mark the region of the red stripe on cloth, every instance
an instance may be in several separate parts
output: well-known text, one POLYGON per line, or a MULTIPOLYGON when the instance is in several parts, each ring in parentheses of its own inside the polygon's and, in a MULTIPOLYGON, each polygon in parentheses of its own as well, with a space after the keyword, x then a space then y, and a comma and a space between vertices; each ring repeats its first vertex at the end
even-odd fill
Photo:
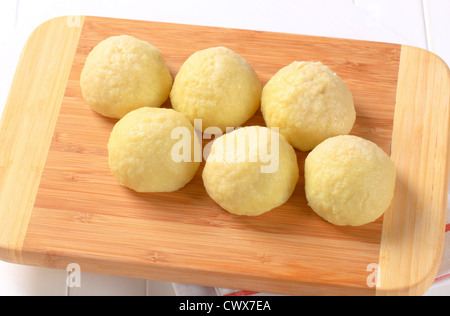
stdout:
POLYGON ((446 232, 450 231, 450 223, 448 224, 446 224, 445 232, 446 232))
POLYGON ((450 273, 446 274, 440 276, 436 278, 435 277, 435 281, 438 281, 442 279, 450 277, 450 273))
POLYGON ((231 293, 223 295, 225 296, 248 296, 256 294, 260 293, 259 292, 243 290, 239 291, 233 292, 231 293))

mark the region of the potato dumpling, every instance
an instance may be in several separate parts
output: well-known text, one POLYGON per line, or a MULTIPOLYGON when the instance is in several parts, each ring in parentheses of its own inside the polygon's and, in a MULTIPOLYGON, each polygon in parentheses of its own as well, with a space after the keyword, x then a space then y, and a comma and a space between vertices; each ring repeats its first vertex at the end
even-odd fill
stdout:
POLYGON ((302 151, 309 151, 326 139, 333 136, 349 134, 353 127, 356 117, 352 94, 344 81, 333 72, 330 68, 319 62, 294 62, 280 70, 272 77, 264 88, 262 94, 261 108, 267 127, 279 127, 282 135, 296 148, 302 151))
POLYGON ((172 84, 172 78, 167 65, 159 50, 147 42, 135 38, 127 35, 109 37, 97 45, 88 56, 81 74, 80 81, 83 97, 93 110, 104 116, 119 119, 131 111, 141 107, 160 107, 168 98, 172 84))
POLYGON ((110 168, 113 174, 121 184, 138 192, 171 192, 181 188, 191 181, 199 168, 200 162, 195 162, 194 155, 194 146, 201 146, 200 141, 196 135, 193 126, 184 115, 171 109, 145 107, 133 111, 124 116, 114 127, 110 136, 108 147, 110 168), (184 161, 178 161, 173 155, 173 149, 179 141, 172 138, 172 132, 178 128, 182 128, 189 132, 190 137, 187 141, 191 148, 191 158, 184 161))
POLYGON ((202 131, 209 127, 217 127, 224 131, 229 127, 236 127, 240 126, 253 116, 259 108, 261 99, 262 85, 255 71, 245 59, 233 51, 225 47, 213 47, 194 53, 185 61, 175 78, 170 97, 173 108, 183 113, 193 122, 194 119, 202 119, 202 131))
POLYGON ((256 216, 267 212, 287 202, 294 190, 299 178, 299 170, 295 150, 280 134, 265 127, 252 126, 238 129, 215 140, 211 148, 211 152, 206 161, 202 176, 206 190, 210 197, 225 210, 236 215, 256 216))
POLYGON ((356 136, 346 135, 329 138, 317 146, 307 157, 305 163, 305 191, 309 206, 321 217, 333 224, 341 226, 359 226, 373 222, 381 216, 390 205, 393 198, 396 178, 396 169, 393 162, 382 149, 372 142, 356 136))

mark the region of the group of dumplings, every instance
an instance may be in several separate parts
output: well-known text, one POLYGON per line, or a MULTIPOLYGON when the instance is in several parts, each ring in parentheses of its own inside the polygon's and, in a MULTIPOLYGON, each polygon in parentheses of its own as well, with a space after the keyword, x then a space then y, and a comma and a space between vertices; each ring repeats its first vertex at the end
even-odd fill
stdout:
POLYGON ((190 182, 200 167, 201 160, 195 159, 195 149, 203 146, 194 129, 194 121, 201 118, 201 132, 207 133, 212 131, 227 132, 214 140, 203 170, 202 179, 208 195, 225 210, 236 215, 256 216, 267 212, 287 202, 292 195, 299 179, 299 169, 295 150, 310 151, 305 162, 305 190, 308 203, 318 215, 333 224, 357 226, 375 221, 389 206, 393 197, 395 182, 395 167, 388 155, 374 143, 356 136, 350 136, 356 117, 352 94, 345 82, 327 66, 319 62, 294 62, 281 69, 263 86, 252 66, 242 57, 226 47, 212 47, 194 53, 186 60, 173 80, 166 63, 158 49, 146 42, 127 35, 111 37, 99 43, 87 57, 80 80, 83 97, 93 110, 104 116, 119 119, 111 132, 108 147, 110 169, 121 184, 138 192, 170 192, 180 189, 190 182), (172 136, 176 127, 189 131, 191 148, 185 153, 189 159, 175 160, 173 156, 178 140, 172 136), (248 121, 261 108, 266 126, 249 126, 228 132, 228 128, 236 128, 248 121), (276 168, 268 173, 260 171, 269 162, 261 157, 260 152, 272 152, 277 151, 276 168), (160 108, 169 97, 173 109, 160 108), (235 150, 229 152, 224 150, 228 145, 235 150), (237 146, 241 139, 244 145, 237 146))

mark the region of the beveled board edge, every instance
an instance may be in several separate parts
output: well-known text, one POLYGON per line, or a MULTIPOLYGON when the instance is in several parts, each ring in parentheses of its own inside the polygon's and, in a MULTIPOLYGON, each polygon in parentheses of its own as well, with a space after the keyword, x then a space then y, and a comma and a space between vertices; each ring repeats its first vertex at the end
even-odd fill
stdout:
POLYGON ((55 18, 45 22, 36 28, 27 40, 21 55, 6 103, 0 126, 0 260, 15 263, 23 263, 21 251, 49 148, 56 122, 80 36, 84 20, 83 16, 68 16, 55 18))
POLYGON ((419 48, 403 45, 401 52, 392 140, 391 157, 397 167, 396 193, 391 205, 384 216, 377 283, 377 295, 423 295, 432 284, 437 273, 443 252, 445 229, 449 171, 450 93, 450 72, 448 66, 439 57, 428 51, 419 48))

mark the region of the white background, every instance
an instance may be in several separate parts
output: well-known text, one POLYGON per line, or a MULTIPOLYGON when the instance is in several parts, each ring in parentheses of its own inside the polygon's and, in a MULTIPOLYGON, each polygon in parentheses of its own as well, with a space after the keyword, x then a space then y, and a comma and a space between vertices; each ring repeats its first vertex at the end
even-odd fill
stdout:
MULTIPOLYGON (((430 50, 438 55, 450 65, 450 0, 275 0, 147 0, 79 0, 75 1, 59 0, 1 0, 0 5, 0 113, 2 113, 21 51, 27 38, 36 27, 43 22, 54 17, 66 15, 88 15, 225 27, 368 40, 412 45, 430 50)), ((171 283, 150 281, 93 274, 82 273, 81 288, 73 288, 68 292, 66 286, 66 272, 49 269, 21 266, 0 262, 0 295, 174 295, 171 283)), ((434 286, 425 295, 450 295, 450 286, 434 286)))

